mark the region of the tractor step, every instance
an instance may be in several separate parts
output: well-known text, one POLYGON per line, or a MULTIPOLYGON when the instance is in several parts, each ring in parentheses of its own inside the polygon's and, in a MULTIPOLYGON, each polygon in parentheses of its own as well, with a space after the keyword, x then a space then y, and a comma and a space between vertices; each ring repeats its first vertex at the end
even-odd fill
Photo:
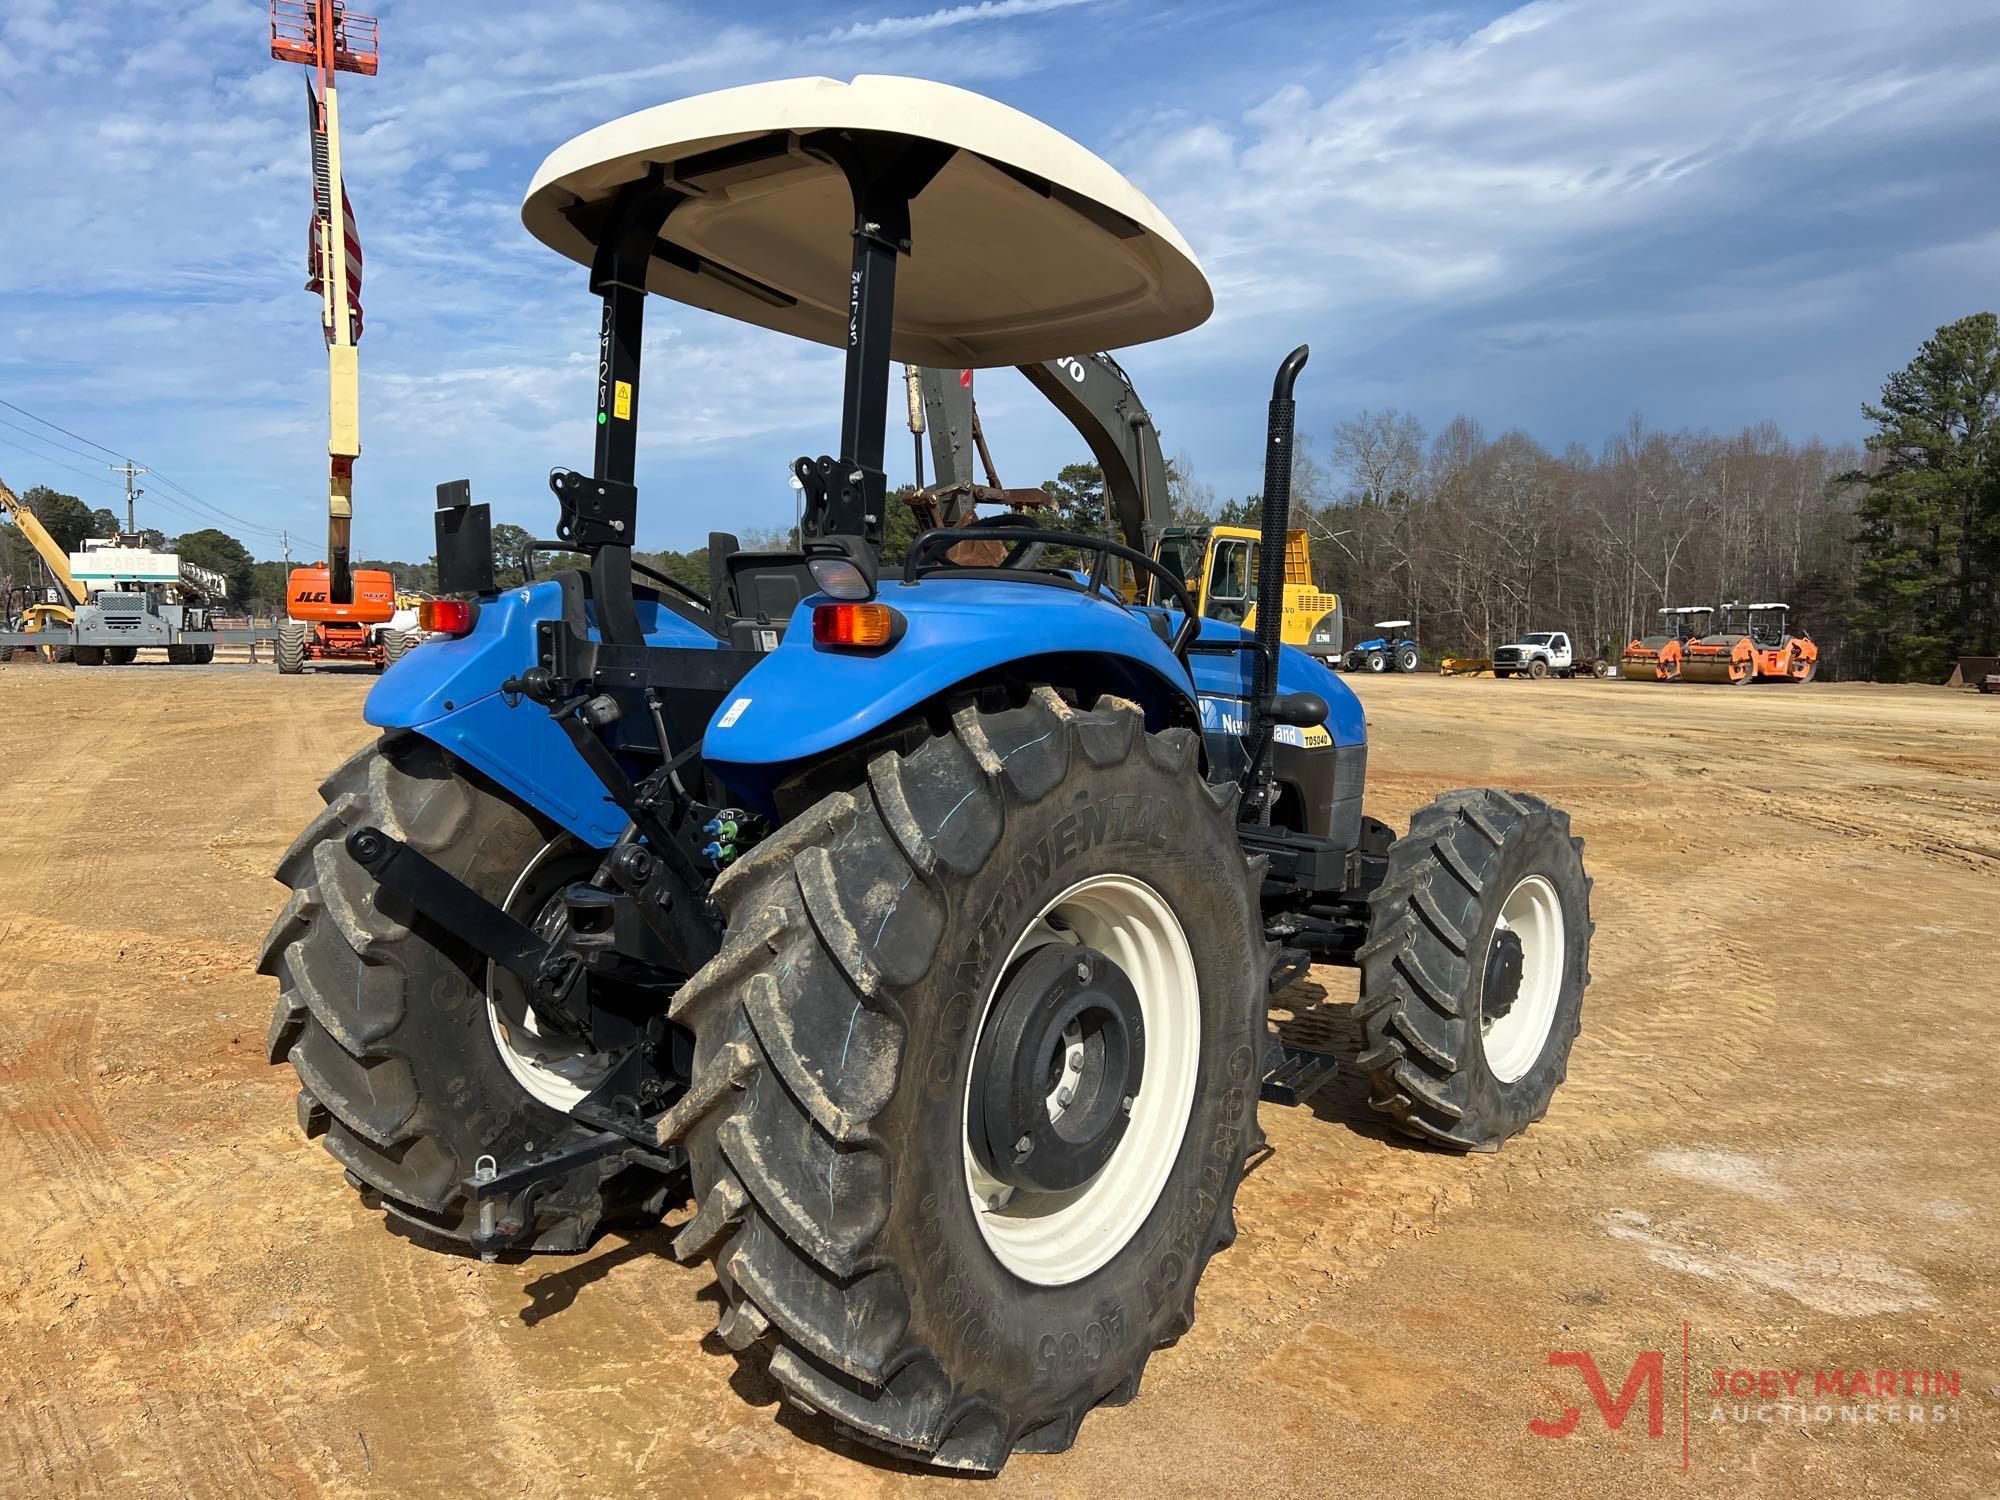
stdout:
POLYGON ((1261 1101, 1286 1106, 1301 1104, 1334 1078, 1339 1060, 1332 1054, 1294 1046, 1283 1042, 1274 1035, 1266 1059, 1266 1066, 1261 1088, 1261 1101))
POLYGON ((1306 976, 1313 962, 1312 954, 1305 949, 1293 947, 1281 947, 1275 955, 1268 985, 1268 994, 1275 996, 1295 981, 1306 976))

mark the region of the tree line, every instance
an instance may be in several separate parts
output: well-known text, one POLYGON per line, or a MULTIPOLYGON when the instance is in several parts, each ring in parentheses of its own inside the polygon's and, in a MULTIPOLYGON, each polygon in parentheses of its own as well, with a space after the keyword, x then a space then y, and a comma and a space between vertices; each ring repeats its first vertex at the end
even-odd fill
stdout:
MULTIPOLYGON (((2000 650, 2000 322, 1982 312, 1942 327, 1863 410, 1873 428, 1860 447, 1793 440, 1766 421, 1729 433, 1651 429, 1639 415, 1594 451, 1575 443, 1558 454, 1519 430, 1493 434, 1461 414, 1432 435, 1408 413, 1366 410, 1336 425, 1323 461, 1310 434, 1300 434, 1293 463, 1293 524, 1309 531, 1316 580, 1341 595, 1351 631, 1386 618, 1413 620, 1429 654, 1483 656, 1525 630, 1563 630, 1607 656, 1635 636, 1657 632, 1660 608, 1730 602, 1784 602, 1821 647, 1823 673, 1887 680, 1943 681, 1957 656, 2000 650)), ((1258 524, 1260 496, 1219 502, 1182 456, 1174 488, 1175 520, 1258 524)))
MULTIPOLYGON (((1406 412, 1362 411, 1333 427, 1323 460, 1311 433, 1298 434, 1293 462, 1293 523, 1309 532, 1316 580, 1341 596, 1351 632, 1379 619, 1411 619, 1429 655, 1483 655, 1526 630, 1564 630, 1599 654, 1615 656, 1628 639, 1658 630, 1658 610, 1681 605, 1781 600, 1820 646, 1827 675, 1939 682, 1957 656, 2000 650, 2000 321, 1982 312, 1940 328, 1863 410, 1873 429, 1860 447, 1793 440, 1766 421, 1729 433, 1653 429, 1638 415, 1594 451, 1575 442, 1558 454, 1520 430, 1489 434, 1474 417, 1458 415, 1433 434, 1406 412)), ((256 561, 237 539, 212 528, 151 542, 226 574, 233 599, 262 614, 283 610, 283 565, 256 561)), ((1262 498, 1219 499, 1184 453, 1171 461, 1168 484, 1174 522, 1258 524, 1262 498)), ((1059 529, 1098 534, 1105 524, 1102 472, 1089 463, 1067 465, 1043 486, 1052 503, 1038 518, 1059 529)), ((116 515, 41 486, 22 496, 67 552, 117 528, 116 515)), ((638 560, 699 591, 708 587, 707 548, 635 553, 638 560)), ((900 564, 917 532, 906 489, 891 497, 883 552, 885 568, 900 564)), ((38 582, 34 553, 12 526, 0 526, 0 583, 38 582)), ((500 523, 493 532, 501 582, 520 578, 532 533, 500 523)), ((434 591, 433 560, 357 562, 391 572, 401 590, 434 591)), ((760 530, 739 537, 753 549, 791 546, 791 533, 760 530)), ((542 572, 578 561, 572 556, 540 556, 542 572)))

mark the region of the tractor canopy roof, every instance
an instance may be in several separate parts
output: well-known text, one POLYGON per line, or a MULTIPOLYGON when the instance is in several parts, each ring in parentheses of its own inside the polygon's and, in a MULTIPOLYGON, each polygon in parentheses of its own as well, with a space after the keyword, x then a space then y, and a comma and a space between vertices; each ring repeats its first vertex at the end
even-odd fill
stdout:
POLYGON ((525 225, 542 242, 587 266, 593 261, 605 206, 622 188, 657 171, 678 195, 647 270, 648 291, 829 346, 847 346, 855 212, 848 181, 826 152, 839 136, 893 138, 948 147, 948 160, 910 202, 910 251, 900 259, 895 288, 893 358, 943 368, 1021 364, 1163 338, 1199 325, 1213 310, 1212 291, 1191 249, 1158 208, 1106 162, 1056 130, 994 100, 950 86, 904 77, 861 75, 849 83, 817 77, 765 83, 680 99, 598 126, 553 151, 537 172, 521 210, 525 225))
POLYGON ((1785 611, 1789 609, 1788 604, 1776 602, 1765 602, 1761 603, 1752 603, 1741 607, 1751 611, 1785 611))
POLYGON ((1383 630, 1407 628, 1413 622, 1407 619, 1375 621, 1372 628, 1383 630))

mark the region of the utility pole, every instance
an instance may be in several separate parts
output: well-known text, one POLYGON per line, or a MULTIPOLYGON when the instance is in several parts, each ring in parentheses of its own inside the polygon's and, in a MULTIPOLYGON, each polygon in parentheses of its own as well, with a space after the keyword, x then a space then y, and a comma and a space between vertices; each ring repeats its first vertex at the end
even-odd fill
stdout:
POLYGON ((123 476, 127 498, 127 533, 137 533, 135 503, 137 495, 144 492, 142 488, 135 488, 133 482, 136 476, 149 473, 147 468, 133 465, 129 459, 122 465, 106 465, 110 470, 123 476))
POLYGON ((290 547, 288 531, 281 531, 281 546, 285 564, 286 574, 288 579, 291 569, 291 562, 290 547))

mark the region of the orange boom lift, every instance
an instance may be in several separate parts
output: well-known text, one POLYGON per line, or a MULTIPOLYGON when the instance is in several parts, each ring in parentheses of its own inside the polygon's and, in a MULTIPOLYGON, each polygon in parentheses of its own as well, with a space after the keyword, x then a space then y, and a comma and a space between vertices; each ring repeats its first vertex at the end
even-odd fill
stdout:
POLYGON ((298 674, 308 662, 343 661, 387 664, 387 625, 396 610, 393 580, 386 571, 350 568, 353 470, 359 452, 358 365, 360 249, 342 179, 336 77, 341 70, 373 77, 380 61, 377 19, 352 13, 338 0, 271 0, 271 54, 279 60, 312 67, 318 87, 308 78, 315 190, 308 289, 319 291, 329 364, 329 441, 328 536, 325 560, 290 570, 287 592, 287 619, 279 626, 278 670, 298 674))
POLYGON ((1723 629, 1687 642, 1681 670, 1686 681, 1743 685, 1758 681, 1806 683, 1815 675, 1819 652, 1815 643, 1802 631, 1794 633, 1789 622, 1789 605, 1771 602, 1750 604, 1732 603, 1723 605, 1723 629))

